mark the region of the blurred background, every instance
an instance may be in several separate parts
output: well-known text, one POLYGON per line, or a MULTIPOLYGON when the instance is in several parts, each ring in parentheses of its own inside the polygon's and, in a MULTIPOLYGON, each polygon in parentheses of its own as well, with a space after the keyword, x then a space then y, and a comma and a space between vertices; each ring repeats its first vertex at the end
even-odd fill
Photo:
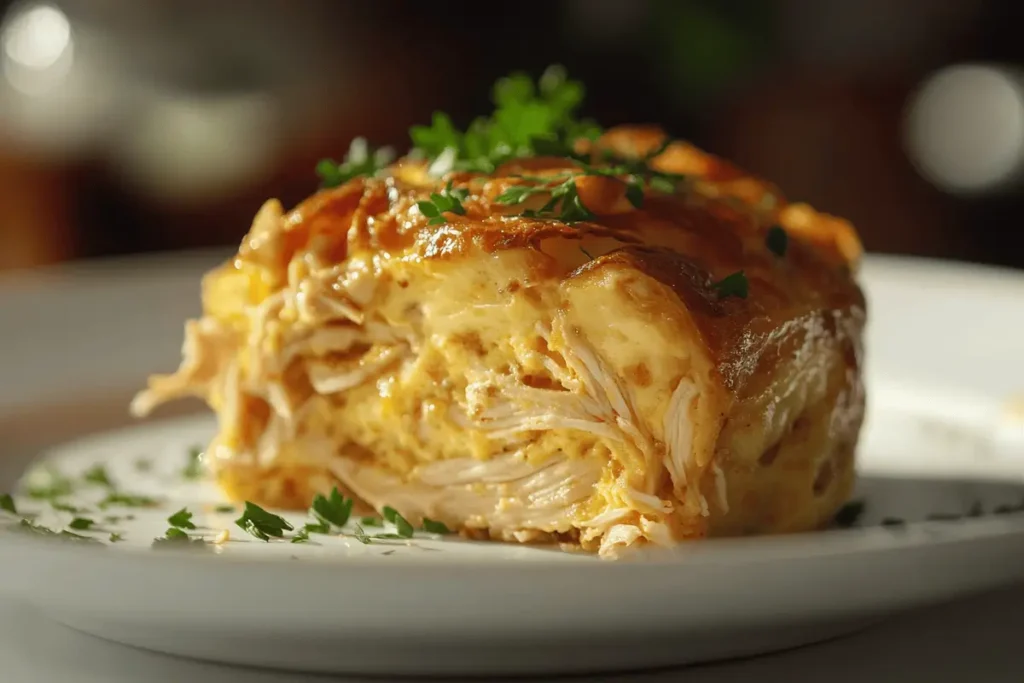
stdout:
POLYGON ((263 199, 272 195, 292 205, 315 188, 314 163, 323 156, 342 157, 354 135, 405 149, 409 124, 427 122, 433 109, 447 110, 460 125, 490 108, 489 89, 496 78, 518 68, 537 75, 551 62, 561 62, 589 87, 585 113, 604 123, 652 122, 779 184, 790 198, 854 220, 871 251, 917 254, 1024 267, 1024 82, 1021 2, 988 0, 575 0, 503 3, 377 0, 218 0, 0 0, 0 270, 76 259, 237 243, 263 199))

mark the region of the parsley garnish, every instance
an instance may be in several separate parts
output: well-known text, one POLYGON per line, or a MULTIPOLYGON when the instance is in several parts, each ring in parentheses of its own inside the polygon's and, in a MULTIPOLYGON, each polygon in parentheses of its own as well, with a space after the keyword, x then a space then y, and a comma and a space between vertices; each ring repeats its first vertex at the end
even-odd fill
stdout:
POLYGON ((235 524, 251 535, 263 541, 269 541, 271 536, 281 538, 284 532, 293 530, 292 525, 280 516, 270 513, 252 502, 246 501, 244 511, 241 517, 236 520, 235 524))
POLYGON ((51 506, 54 510, 59 511, 66 512, 72 514, 78 514, 84 511, 84 509, 79 507, 64 503, 60 502, 52 502, 51 506))
POLYGON ((228 505, 219 505, 214 508, 215 512, 219 513, 230 514, 236 512, 236 507, 232 505, 228 505))
POLYGON ((193 514, 185 508, 182 509, 170 516, 167 520, 169 524, 173 527, 181 529, 188 529, 192 530, 196 529, 196 525, 192 521, 193 514))
POLYGON ((164 536, 153 540, 152 548, 173 547, 189 547, 193 548, 205 546, 206 542, 200 538, 192 539, 186 532, 174 527, 167 529, 164 536))
POLYGON ((113 484, 105 467, 101 464, 96 464, 83 474, 83 478, 86 482, 110 488, 113 484))
POLYGON ((159 501, 149 496, 116 492, 112 492, 105 497, 99 504, 100 509, 105 509, 112 506, 135 507, 153 507, 158 505, 159 501))
POLYGON ((840 527, 847 528, 854 526, 862 515, 865 509, 865 503, 862 501, 852 501, 845 504, 836 514, 834 518, 835 525, 840 527))
POLYGON ((788 234, 782 227, 775 225, 768 229, 765 241, 766 246, 772 253, 781 258, 785 256, 788 246, 789 239, 788 234))
POLYGON ((0 494, 0 510, 13 514, 17 514, 17 509, 12 496, 9 493, 0 494))
POLYGON ((583 99, 584 89, 581 83, 567 79, 564 67, 554 66, 546 70, 536 85, 528 75, 517 73, 497 81, 491 94, 495 107, 492 116, 476 118, 464 132, 457 130, 448 116, 440 112, 434 113, 431 126, 415 126, 410 129, 410 136, 417 151, 433 160, 446 154, 451 156, 451 168, 465 171, 492 172, 498 165, 513 158, 537 155, 574 156, 574 142, 581 139, 595 139, 602 131, 593 121, 579 121, 574 118, 575 111, 583 99))
POLYGON ((424 517, 423 520, 423 528, 425 532, 436 534, 448 534, 452 532, 444 523, 424 517))
POLYGON ((363 544, 370 544, 372 540, 359 525, 355 526, 354 534, 353 534, 358 541, 363 544))
POLYGON ((421 213, 430 219, 428 223, 433 225, 446 223, 443 213, 452 213, 458 215, 465 215, 466 211, 462 204, 468 195, 468 190, 464 188, 453 188, 450 180, 440 193, 431 193, 429 201, 418 201, 417 205, 421 213))
POLYGON ((747 299, 749 288, 749 283, 745 274, 742 270, 727 276, 721 280, 710 284, 721 300, 731 296, 743 299, 747 299))
POLYGON ((339 527, 343 526, 348 522, 354 503, 354 499, 346 499, 335 486, 327 497, 319 494, 315 495, 312 503, 311 510, 314 515, 323 522, 339 527))
POLYGON ((111 532, 109 536, 109 542, 113 543, 120 542, 124 540, 122 533, 111 532))
POLYGON ((75 517, 68 525, 69 528, 77 530, 87 530, 93 527, 95 523, 95 521, 89 518, 75 517))
MULTIPOLYGON (((382 511, 383 516, 385 520, 395 525, 398 536, 402 538, 409 538, 413 536, 414 530, 411 524, 396 510, 389 506, 385 506, 382 511)), ((383 538, 388 537, 385 535, 381 535, 377 538, 383 538)))
POLYGON ((317 164, 316 173, 321 179, 321 187, 330 188, 338 186, 356 177, 373 175, 392 161, 394 154, 389 148, 383 148, 371 151, 365 139, 357 136, 352 142, 343 162, 339 163, 329 159, 322 160, 317 164))
POLYGON ((60 532, 55 531, 26 519, 22 519, 16 529, 20 531, 46 537, 95 544, 102 544, 98 540, 90 537, 64 530, 60 532))
POLYGON ((331 524, 325 521, 321 521, 317 523, 306 523, 303 528, 297 532, 290 542, 295 543, 303 543, 308 542, 310 533, 325 534, 331 533, 331 524))
POLYGON ((187 456, 187 462, 182 471, 182 476, 186 479, 193 480, 201 478, 204 472, 202 460, 202 449, 198 446, 192 446, 189 450, 187 456))
POLYGON ((361 517, 360 524, 365 527, 383 527, 383 520, 378 517, 361 517))
MULTIPOLYGON (((555 177, 562 180, 555 186, 540 185, 536 186, 524 186, 520 185, 508 187, 495 201, 508 205, 521 203, 535 194, 548 194, 550 199, 539 209, 524 211, 522 215, 530 217, 545 218, 556 218, 566 223, 570 223, 594 218, 594 214, 584 205, 578 194, 575 180, 580 174, 569 174, 571 175, 555 177)), ((545 181, 550 179, 536 179, 545 181)))

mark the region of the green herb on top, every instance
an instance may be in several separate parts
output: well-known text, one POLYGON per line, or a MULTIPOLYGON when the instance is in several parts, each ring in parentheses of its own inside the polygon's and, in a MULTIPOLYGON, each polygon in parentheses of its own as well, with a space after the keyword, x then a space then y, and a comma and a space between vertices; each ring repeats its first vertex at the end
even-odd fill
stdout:
POLYGON ((123 541, 125 539, 121 533, 113 532, 109 536, 109 542, 114 543, 123 541))
POLYGON ((351 142, 350 147, 343 161, 339 163, 329 159, 323 159, 317 164, 316 171, 321 180, 321 187, 330 188, 338 186, 354 178, 362 176, 372 176, 391 162, 395 156, 389 148, 371 150, 365 138, 357 137, 351 142))
POLYGON ((304 530, 310 533, 325 534, 329 534, 331 530, 331 526, 328 522, 322 521, 318 523, 308 523, 304 525, 304 530))
MULTIPOLYGON (((538 209, 529 209, 523 212, 522 216, 537 218, 555 218, 566 223, 570 223, 593 219, 594 215, 583 203, 579 196, 576 184, 576 178, 580 173, 566 177, 555 185, 545 184, 534 186, 525 186, 519 185, 510 187, 497 197, 496 202, 508 205, 519 204, 535 194, 546 194, 550 197, 547 202, 538 209)), ((551 179, 541 179, 548 183, 551 179)), ((556 180, 564 176, 557 176, 556 180)))
POLYGON ((57 501, 51 503, 51 507, 56 511, 66 512, 72 514, 79 514, 85 511, 85 509, 80 507, 61 502, 55 502, 57 501))
POLYGON ((87 470, 83 475, 83 479, 88 483, 103 486, 110 488, 114 486, 105 467, 101 464, 97 464, 87 470))
POLYGON ((233 505, 223 504, 224 505, 219 505, 214 508, 214 512, 225 514, 230 514, 235 512, 237 508, 233 505))
POLYGON ((749 292, 749 282, 743 270, 731 274, 716 282, 712 283, 711 287, 715 290, 720 299, 731 297, 746 299, 749 292))
POLYGON ((422 526, 424 531, 434 534, 450 534, 451 531, 444 523, 424 517, 422 526))
POLYGON ((0 510, 13 514, 17 514, 17 508, 12 496, 7 493, 0 494, 0 510))
POLYGON ((766 235, 765 242, 767 248, 774 254, 779 257, 784 257, 788 249, 789 237, 787 232, 780 226, 775 225, 770 227, 766 235))
POLYGON ((69 528, 77 530, 89 530, 95 525, 95 521, 89 518, 75 517, 68 525, 69 528))
POLYGON ((291 543, 305 543, 309 541, 309 533, 310 533, 307 529, 303 528, 296 533, 290 540, 291 543))
POLYGON ((99 504, 100 509, 106 509, 113 506, 128 507, 154 507, 160 504, 157 499, 144 495, 115 492, 110 492, 99 504))
POLYGON ((196 529, 196 525, 192 522, 193 514, 185 508, 183 508, 169 517, 168 516, 167 522, 173 527, 181 529, 187 529, 192 530, 196 529))
POLYGON ((422 214, 430 219, 429 224, 433 225, 446 223, 446 219, 443 214, 448 213, 459 215, 466 215, 466 210, 462 203, 468 196, 468 190, 464 188, 453 188, 450 180, 440 193, 431 193, 429 201, 425 200, 417 202, 417 206, 422 214))
POLYGON ((292 525, 283 518, 267 511, 252 502, 246 501, 243 515, 236 520, 236 525, 251 535, 263 541, 269 541, 271 537, 282 538, 285 531, 293 530, 292 525))
POLYGON ((449 156, 451 160, 441 172, 449 169, 490 173, 500 164, 511 159, 536 155, 553 156, 573 156, 576 141, 583 139, 593 140, 601 133, 600 128, 593 121, 576 119, 575 112, 585 95, 582 84, 567 78, 564 68, 554 65, 544 73, 536 84, 526 74, 516 73, 497 81, 491 94, 495 107, 491 117, 478 117, 463 131, 458 130, 447 115, 440 112, 435 113, 430 126, 415 126, 409 129, 415 152, 435 160, 449 156))
POLYGON ((202 478, 204 471, 202 459, 202 448, 199 446, 191 446, 188 451, 186 464, 182 471, 182 475, 185 479, 194 480, 202 478))
POLYGON ((865 510, 865 503, 862 501, 850 501, 840 508, 834 518, 835 525, 842 528, 848 528, 854 526, 862 516, 865 510))
POLYGON ((362 517, 360 520, 360 524, 365 527, 383 527, 383 522, 382 518, 369 516, 367 517, 362 517))

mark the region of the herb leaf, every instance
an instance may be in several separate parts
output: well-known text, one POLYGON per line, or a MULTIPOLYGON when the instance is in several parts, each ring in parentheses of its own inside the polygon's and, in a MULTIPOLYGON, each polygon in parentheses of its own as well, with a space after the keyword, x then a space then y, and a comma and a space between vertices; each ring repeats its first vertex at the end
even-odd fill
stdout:
POLYGON ((11 494, 5 493, 0 495, 0 510, 13 514, 17 514, 16 505, 11 494))
POLYGON ((352 140, 349 150, 343 161, 339 163, 329 159, 323 159, 317 164, 316 171, 321 180, 321 188, 327 188, 336 187, 356 177, 372 175, 389 164, 394 158, 393 152, 387 148, 382 148, 372 151, 364 138, 358 137, 352 140))
POLYGON ((772 253, 781 258, 785 256, 788 247, 789 237, 787 232, 780 226, 775 225, 768 229, 765 241, 766 246, 772 253))
POLYGON ((749 291, 749 283, 743 270, 741 270, 727 276, 721 280, 714 282, 711 286, 716 292, 719 298, 723 299, 731 296, 743 299, 747 298, 749 291))
POLYGON ((68 495, 74 490, 73 482, 57 470, 51 467, 45 467, 32 472, 27 493, 30 498, 45 500, 51 500, 68 495))
POLYGON ((839 509, 834 518, 835 525, 844 528, 853 527, 863 514, 865 509, 865 505, 864 501, 856 500, 847 503, 839 509))
POLYGON ((436 534, 448 534, 452 532, 444 523, 424 517, 423 520, 423 528, 425 532, 436 534))
POLYGON ((367 545, 372 542, 371 538, 365 533, 361 526, 357 525, 355 527, 354 534, 355 538, 362 544, 367 545))
POLYGON ((109 541, 112 543, 120 542, 124 540, 122 533, 111 532, 109 536, 109 541))
POLYGON ((113 487, 113 484, 105 467, 101 464, 96 464, 84 473, 83 478, 86 482, 107 487, 113 487))
POLYGON ((303 528, 296 533, 292 538, 290 542, 293 543, 305 543, 309 541, 309 529, 303 528))
POLYGON ((199 446, 192 446, 188 451, 186 464, 182 471, 182 475, 185 479, 194 480, 202 478, 204 472, 204 468, 202 460, 202 448, 199 446))
POLYGON ((311 509, 314 515, 323 522, 339 527, 344 526, 349 520, 354 503, 354 499, 346 499, 335 486, 327 497, 319 494, 314 496, 311 509))
POLYGON ((153 540, 152 548, 173 547, 197 548, 206 546, 206 542, 201 538, 192 539, 186 532, 172 526, 166 531, 164 536, 153 540))
POLYGON ((99 504, 100 509, 105 509, 112 506, 133 507, 154 507, 158 505, 159 501, 149 496, 116 492, 111 492, 99 504))
POLYGON ((175 528, 192 530, 196 529, 196 525, 192 521, 193 514, 185 508, 182 509, 170 516, 167 520, 170 525, 175 528))
POLYGON ((95 523, 95 521, 89 518, 75 517, 68 525, 69 528, 77 530, 87 530, 93 527, 95 523))
POLYGON ((446 213, 453 213, 459 215, 466 215, 466 210, 462 203, 468 196, 468 190, 464 188, 453 188, 450 180, 440 193, 430 193, 430 200, 418 201, 417 205, 421 213, 429 218, 429 225, 443 224, 446 220, 442 214, 446 213))
POLYGON ((281 538, 284 532, 293 530, 292 525, 283 518, 267 511, 250 501, 246 501, 243 515, 236 520, 236 525, 251 535, 263 541, 268 541, 271 536, 281 538))
POLYGON ((365 527, 383 527, 383 519, 376 517, 361 517, 360 524, 365 527))

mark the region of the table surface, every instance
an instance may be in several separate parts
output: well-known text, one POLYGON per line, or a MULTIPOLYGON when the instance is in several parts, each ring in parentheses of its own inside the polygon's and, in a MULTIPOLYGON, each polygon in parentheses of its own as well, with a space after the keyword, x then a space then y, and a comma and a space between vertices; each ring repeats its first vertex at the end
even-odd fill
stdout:
MULTIPOLYGON (((783 680, 840 683, 886 682, 905 683, 1020 683, 1024 678, 1024 660, 1020 655, 1024 630, 1024 586, 894 618, 856 636, 782 653, 740 661, 668 671, 565 679, 578 683, 590 681, 620 681, 718 683, 783 680)), ((208 683, 319 683, 330 680, 369 680, 252 670, 179 659, 109 643, 50 622, 25 603, 5 601, 0 606, 0 679, 20 683, 135 683, 179 683, 189 681, 208 683)))

